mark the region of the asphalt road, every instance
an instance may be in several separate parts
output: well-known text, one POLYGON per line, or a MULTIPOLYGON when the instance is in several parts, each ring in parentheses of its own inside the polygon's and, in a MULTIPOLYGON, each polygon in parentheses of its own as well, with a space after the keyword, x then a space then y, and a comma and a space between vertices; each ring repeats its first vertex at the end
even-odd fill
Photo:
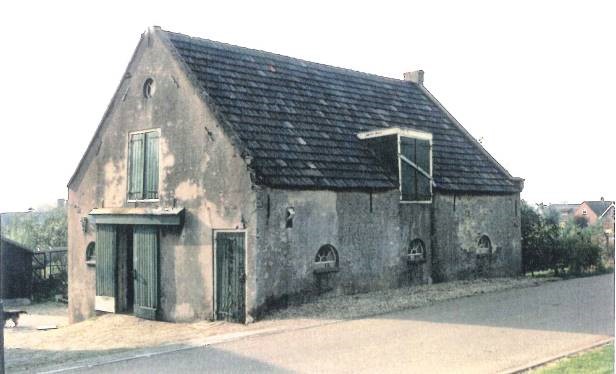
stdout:
POLYGON ((87 371, 93 373, 122 372, 149 373, 198 372, 341 372, 493 373, 504 371, 577 349, 614 336, 614 278, 611 274, 600 276, 549 283, 542 286, 471 297, 444 302, 428 307, 270 335, 247 338, 236 341, 95 367, 87 371))

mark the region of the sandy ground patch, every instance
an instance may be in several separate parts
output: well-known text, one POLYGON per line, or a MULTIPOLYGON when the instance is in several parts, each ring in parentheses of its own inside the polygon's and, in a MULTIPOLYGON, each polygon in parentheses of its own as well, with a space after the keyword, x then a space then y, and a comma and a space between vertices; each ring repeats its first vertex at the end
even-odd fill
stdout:
POLYGON ((317 301, 272 312, 261 321, 247 325, 206 321, 191 323, 171 323, 139 319, 130 315, 106 314, 75 324, 67 325, 66 305, 55 303, 38 304, 22 307, 30 313, 23 316, 17 328, 5 328, 6 365, 9 372, 30 370, 61 363, 69 364, 74 361, 132 350, 165 345, 179 345, 211 336, 229 333, 271 329, 291 329, 308 327, 326 322, 355 318, 428 305, 439 301, 510 289, 540 285, 550 279, 508 278, 497 278, 454 282, 335 297, 325 297, 317 301), (44 331, 36 330, 37 325, 57 324, 59 329, 44 331))

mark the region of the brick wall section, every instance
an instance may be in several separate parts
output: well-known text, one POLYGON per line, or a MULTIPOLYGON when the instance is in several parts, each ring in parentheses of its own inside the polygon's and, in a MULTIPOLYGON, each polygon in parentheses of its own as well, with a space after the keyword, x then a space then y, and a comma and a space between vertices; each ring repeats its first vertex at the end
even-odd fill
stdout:
POLYGON ((592 225, 596 223, 598 219, 598 217, 595 213, 586 202, 584 202, 580 204, 580 206, 575 210, 574 215, 574 217, 583 217, 587 219, 589 225, 592 225), (586 212, 586 214, 583 213, 586 212))

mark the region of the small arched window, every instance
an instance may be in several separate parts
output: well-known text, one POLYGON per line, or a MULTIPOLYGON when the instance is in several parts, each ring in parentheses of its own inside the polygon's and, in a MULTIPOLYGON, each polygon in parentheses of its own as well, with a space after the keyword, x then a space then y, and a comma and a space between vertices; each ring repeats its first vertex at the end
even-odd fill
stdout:
POLYGON ((86 250, 86 263, 89 265, 96 265, 96 261, 95 242, 90 242, 87 247, 86 250))
POLYGON ((490 238, 486 235, 482 235, 479 240, 478 243, 478 249, 477 253, 480 254, 488 254, 492 253, 492 246, 490 238))
POLYGON ((328 244, 321 247, 318 251, 315 257, 315 266, 319 269, 338 269, 338 255, 336 249, 331 245, 328 244))
POLYGON ((424 242, 420 239, 415 239, 411 241, 411 242, 408 249, 408 256, 410 261, 421 261, 425 260, 425 246, 424 242))

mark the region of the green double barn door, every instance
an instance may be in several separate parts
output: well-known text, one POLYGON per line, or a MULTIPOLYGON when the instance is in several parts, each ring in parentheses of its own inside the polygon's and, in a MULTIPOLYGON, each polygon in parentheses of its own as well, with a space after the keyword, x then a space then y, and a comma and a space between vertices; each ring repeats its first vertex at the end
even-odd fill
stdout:
MULTIPOLYGON (((158 264, 159 250, 158 227, 149 225, 133 225, 132 230, 132 240, 126 242, 132 243, 132 274, 124 274, 125 278, 132 279, 132 287, 134 291, 133 311, 136 316, 148 319, 156 319, 159 297, 158 264)), ((117 312, 118 301, 117 297, 118 293, 118 248, 126 249, 126 245, 119 246, 119 240, 127 240, 118 235, 118 225, 97 225, 96 255, 97 259, 96 268, 96 309, 109 312, 117 312)))
POLYGON ((236 322, 245 322, 245 284, 246 280, 245 267, 245 247, 244 245, 245 237, 243 232, 216 232, 215 237, 216 265, 216 317, 220 320, 226 320, 236 322))

